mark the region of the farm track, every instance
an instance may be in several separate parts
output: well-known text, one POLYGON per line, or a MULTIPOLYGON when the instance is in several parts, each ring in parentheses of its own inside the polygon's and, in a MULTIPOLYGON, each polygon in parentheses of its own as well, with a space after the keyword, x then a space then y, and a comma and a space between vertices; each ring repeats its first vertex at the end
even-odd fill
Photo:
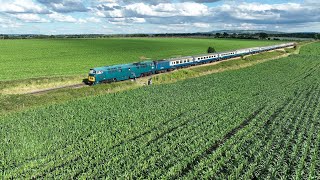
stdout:
POLYGON ((58 87, 45 89, 33 91, 31 92, 25 93, 23 94, 27 94, 34 95, 41 94, 49 92, 56 90, 64 89, 69 88, 79 88, 87 86, 87 85, 83 83, 81 83, 77 84, 64 86, 60 86, 58 87))

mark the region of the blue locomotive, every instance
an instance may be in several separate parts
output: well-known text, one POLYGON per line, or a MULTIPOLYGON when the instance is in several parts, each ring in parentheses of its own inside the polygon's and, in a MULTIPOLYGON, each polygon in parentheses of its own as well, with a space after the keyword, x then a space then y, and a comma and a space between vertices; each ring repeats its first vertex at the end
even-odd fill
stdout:
POLYGON ((117 65, 101 67, 90 69, 88 80, 88 84, 93 85, 102 83, 106 83, 120 81, 137 78, 154 74, 162 73, 173 70, 207 63, 239 57, 245 55, 254 54, 267 51, 288 47, 295 46, 295 43, 286 43, 284 44, 261 47, 256 47, 231 51, 216 53, 199 55, 195 56, 191 56, 168 59, 153 61, 147 61, 135 63, 117 65))

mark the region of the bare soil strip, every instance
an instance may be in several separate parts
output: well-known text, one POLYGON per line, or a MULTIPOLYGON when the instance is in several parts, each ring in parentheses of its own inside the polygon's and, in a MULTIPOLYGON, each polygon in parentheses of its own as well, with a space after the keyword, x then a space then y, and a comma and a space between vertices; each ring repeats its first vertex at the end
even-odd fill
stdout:
POLYGON ((45 89, 39 90, 34 91, 25 93, 26 94, 34 94, 32 95, 39 94, 49 92, 55 90, 69 88, 80 88, 85 86, 87 85, 83 83, 79 83, 79 84, 70 85, 66 86, 62 86, 58 87, 45 89))

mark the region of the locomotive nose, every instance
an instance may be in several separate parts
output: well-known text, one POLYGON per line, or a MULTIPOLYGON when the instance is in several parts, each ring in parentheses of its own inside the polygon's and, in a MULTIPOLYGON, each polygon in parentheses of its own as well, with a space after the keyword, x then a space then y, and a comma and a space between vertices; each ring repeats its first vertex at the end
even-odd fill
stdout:
POLYGON ((95 77, 93 76, 89 76, 88 78, 89 82, 95 82, 95 77))

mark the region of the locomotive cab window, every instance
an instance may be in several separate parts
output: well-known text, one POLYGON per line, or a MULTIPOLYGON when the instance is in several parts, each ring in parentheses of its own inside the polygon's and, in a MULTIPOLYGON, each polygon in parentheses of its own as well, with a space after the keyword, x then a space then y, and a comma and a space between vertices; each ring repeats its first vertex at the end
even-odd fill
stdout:
POLYGON ((92 71, 91 69, 89 73, 91 74, 95 74, 96 72, 96 71, 92 69, 92 71))
POLYGON ((97 74, 103 74, 103 71, 97 71, 96 75, 97 74))

